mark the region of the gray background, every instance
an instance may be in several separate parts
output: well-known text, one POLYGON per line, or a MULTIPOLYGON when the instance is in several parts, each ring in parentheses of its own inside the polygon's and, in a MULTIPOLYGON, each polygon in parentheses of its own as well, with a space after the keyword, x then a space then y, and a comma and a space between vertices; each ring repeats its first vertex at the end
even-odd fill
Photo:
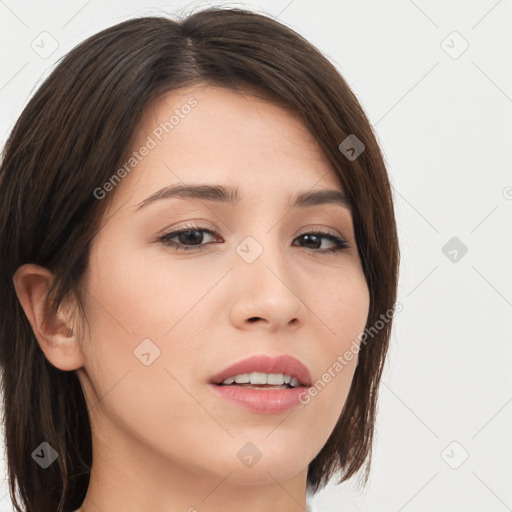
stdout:
MULTIPOLYGON (((242 6, 272 15, 307 38, 334 62, 357 95, 369 117, 385 155, 393 185, 402 253, 399 298, 404 310, 397 314, 391 347, 381 389, 373 470, 368 487, 362 492, 351 481, 339 486, 331 485, 314 499, 314 511, 410 512, 435 511, 495 512, 512 510, 512 393, 511 376, 512 288, 511 284, 512 144, 512 1, 330 1, 282 0, 251 2, 224 2, 220 5, 242 6)), ((99 0, 45 1, 0 0, 0 141, 2 145, 26 102, 59 58, 91 34, 135 15, 181 12, 217 2, 166 2, 99 0)), ((0 490, 0 512, 11 511, 5 480, 0 490)))

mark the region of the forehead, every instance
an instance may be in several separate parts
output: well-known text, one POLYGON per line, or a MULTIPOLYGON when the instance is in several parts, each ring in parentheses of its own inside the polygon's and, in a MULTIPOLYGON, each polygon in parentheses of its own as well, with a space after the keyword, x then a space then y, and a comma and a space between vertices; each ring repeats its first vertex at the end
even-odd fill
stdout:
POLYGON ((116 192, 119 201, 125 201, 127 193, 136 202, 159 187, 176 183, 216 183, 237 186, 243 190, 269 194, 289 193, 299 189, 329 186, 343 191, 340 181, 319 145, 297 114, 290 109, 276 104, 256 90, 238 91, 216 86, 197 85, 164 93, 147 107, 138 125, 129 153, 145 153, 127 175, 116 192))

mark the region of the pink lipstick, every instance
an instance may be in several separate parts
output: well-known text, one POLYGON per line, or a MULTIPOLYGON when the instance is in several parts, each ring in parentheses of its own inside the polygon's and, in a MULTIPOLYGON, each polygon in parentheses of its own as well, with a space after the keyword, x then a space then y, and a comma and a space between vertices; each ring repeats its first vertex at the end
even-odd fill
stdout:
POLYGON ((284 412, 301 404, 299 398, 311 384, 311 375, 308 369, 299 360, 287 355, 273 356, 263 355, 257 355, 238 362, 224 369, 210 379, 209 387, 215 395, 254 412, 269 414, 276 414, 284 412))

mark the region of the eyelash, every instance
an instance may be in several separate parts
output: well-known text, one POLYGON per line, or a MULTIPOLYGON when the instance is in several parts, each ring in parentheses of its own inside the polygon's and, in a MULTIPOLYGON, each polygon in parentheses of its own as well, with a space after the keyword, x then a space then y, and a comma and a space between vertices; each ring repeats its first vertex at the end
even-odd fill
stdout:
MULTIPOLYGON (((174 238, 182 233, 185 233, 189 231, 199 231, 206 232, 217 237, 217 233, 203 226, 188 224, 179 229, 165 234, 159 237, 158 241, 166 247, 170 247, 177 251, 197 250, 198 248, 208 244, 201 244, 188 247, 170 240, 170 238, 174 238)), ((337 236, 331 232, 315 231, 300 233, 296 238, 306 235, 313 235, 330 240, 335 245, 328 249, 321 250, 317 249, 312 249, 313 252, 317 252, 323 254, 339 253, 349 248, 350 247, 347 240, 337 236)))

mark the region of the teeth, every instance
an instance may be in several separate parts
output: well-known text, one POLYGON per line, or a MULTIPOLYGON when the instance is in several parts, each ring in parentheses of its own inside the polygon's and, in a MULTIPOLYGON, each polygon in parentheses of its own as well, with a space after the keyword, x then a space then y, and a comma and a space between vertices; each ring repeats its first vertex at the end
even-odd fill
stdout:
POLYGON ((252 384, 261 384, 263 385, 267 383, 267 374, 263 373, 254 372, 249 375, 250 382, 252 384))
POLYGON ((294 377, 285 374, 252 372, 252 373, 241 374, 227 378, 223 382, 223 384, 228 385, 235 383, 238 384, 245 384, 264 385, 266 384, 279 386, 284 384, 288 384, 293 387, 299 386, 298 380, 294 377))
POLYGON ((266 382, 267 384, 276 385, 283 385, 285 382, 284 375, 282 374, 267 374, 266 377, 266 382))

